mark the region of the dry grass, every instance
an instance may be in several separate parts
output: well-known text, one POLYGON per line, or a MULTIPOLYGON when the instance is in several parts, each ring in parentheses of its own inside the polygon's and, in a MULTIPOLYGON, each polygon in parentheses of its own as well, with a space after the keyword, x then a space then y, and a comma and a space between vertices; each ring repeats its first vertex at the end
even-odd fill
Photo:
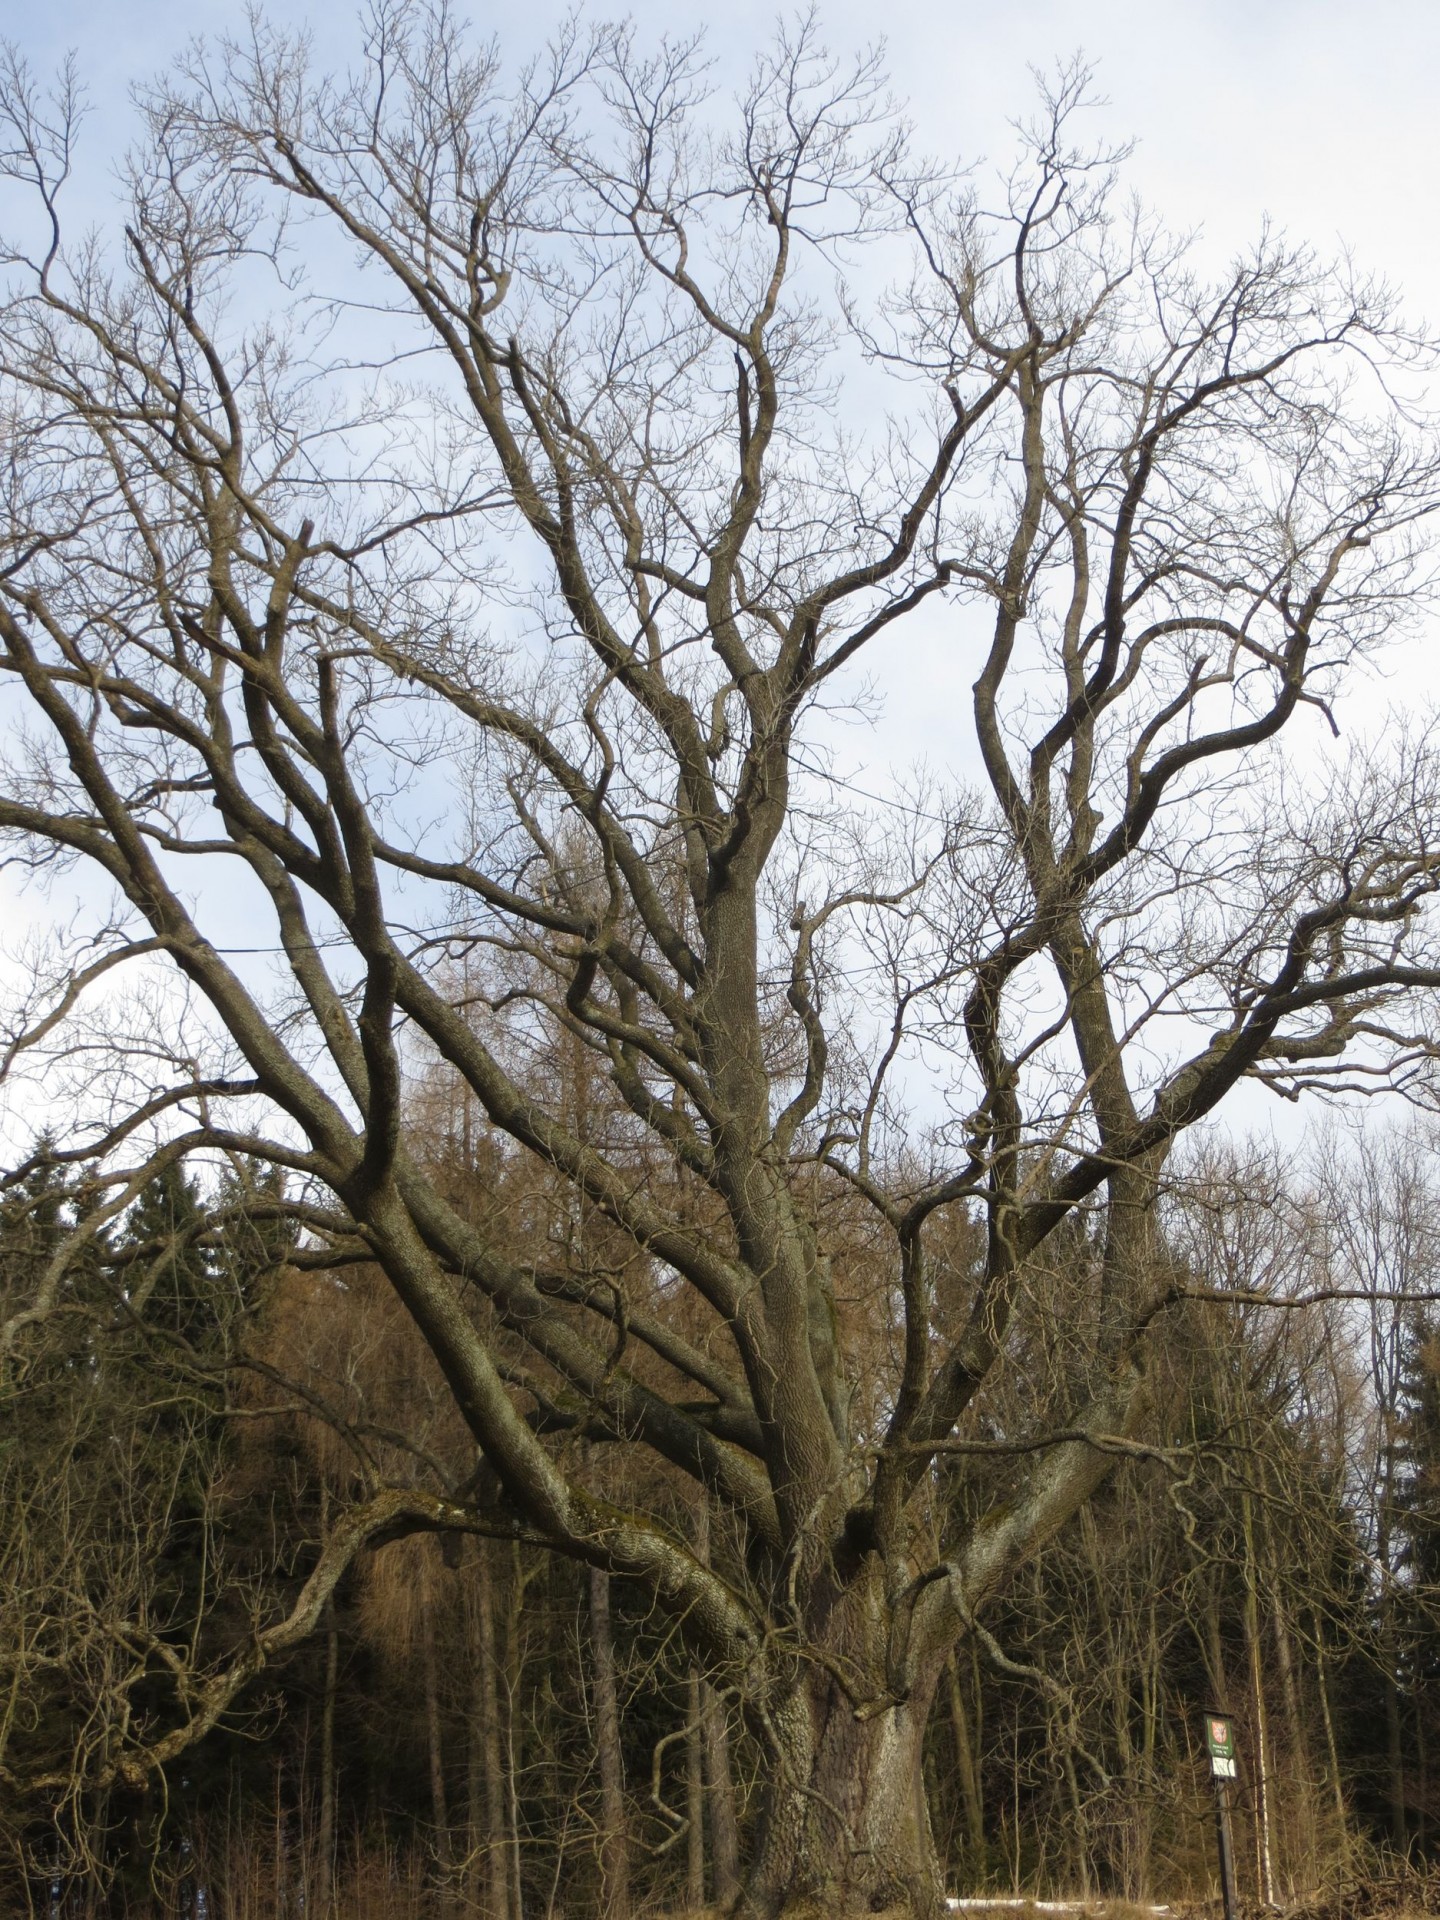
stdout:
MULTIPOLYGON (((1154 1907, 1115 1900, 1066 1903, 1069 1911, 1059 1916, 1044 1902, 996 1897, 993 1920, 1161 1920, 1154 1907)), ((838 1912, 832 1907, 811 1901, 786 1909, 783 1920, 851 1920, 851 1916, 838 1912)), ((725 1920, 720 1908, 711 1906, 700 1909, 664 1909, 650 1913, 646 1920, 725 1920)), ((903 1910, 894 1908, 882 1911, 856 1910, 856 1920, 910 1920, 903 1910)), ((974 1920, 987 1920, 985 1909, 978 1907, 967 1910, 974 1920)), ((1193 1920, 1202 1920, 1198 1910, 1193 1920)), ((967 1920, 963 1913, 958 1920, 967 1920)))
MULTIPOLYGON (((1283 1920, 1427 1920, 1440 1913, 1440 1870, 1410 1870, 1382 1872, 1333 1889, 1301 1896, 1283 1908, 1283 1920)), ((1176 1904, 1172 1920, 1219 1920, 1222 1905, 1216 1901, 1176 1904)), ((1242 1902, 1240 1910, 1243 1920, 1276 1920, 1272 1912, 1252 1903, 1242 1902)))

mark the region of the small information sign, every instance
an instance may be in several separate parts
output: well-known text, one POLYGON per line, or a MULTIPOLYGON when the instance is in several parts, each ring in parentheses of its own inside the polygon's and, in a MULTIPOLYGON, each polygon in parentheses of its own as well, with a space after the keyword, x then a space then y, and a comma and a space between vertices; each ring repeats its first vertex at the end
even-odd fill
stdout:
POLYGON ((1218 1845, 1224 1915, 1224 1920, 1236 1920, 1236 1899, 1233 1846, 1230 1824, 1229 1783, 1237 1778, 1235 1742, 1233 1720, 1227 1712, 1211 1708, 1205 1712, 1205 1734, 1215 1795, 1218 1845))
POLYGON ((1207 1741, 1213 1778, 1233 1780, 1237 1775, 1233 1726, 1229 1718, 1211 1714, 1206 1719, 1207 1741))

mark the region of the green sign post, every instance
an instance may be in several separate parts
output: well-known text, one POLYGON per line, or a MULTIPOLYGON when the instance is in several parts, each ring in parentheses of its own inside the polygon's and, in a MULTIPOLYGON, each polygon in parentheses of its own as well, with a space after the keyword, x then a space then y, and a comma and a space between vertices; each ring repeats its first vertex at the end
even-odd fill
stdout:
POLYGON ((1236 1754, 1233 1721, 1230 1715, 1222 1710, 1211 1708, 1205 1711, 1205 1734, 1216 1798, 1216 1809, 1221 1881, 1225 1920, 1235 1920, 1236 1895, 1229 1801, 1229 1783, 1237 1778, 1236 1754))

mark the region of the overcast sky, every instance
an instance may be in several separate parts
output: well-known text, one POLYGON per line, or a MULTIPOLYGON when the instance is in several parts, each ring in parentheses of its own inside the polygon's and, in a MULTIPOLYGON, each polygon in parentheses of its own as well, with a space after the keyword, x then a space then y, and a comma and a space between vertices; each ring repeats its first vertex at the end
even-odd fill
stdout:
MULTIPOLYGON (((830 0, 819 11, 837 52, 885 34, 897 93, 911 102, 925 145, 940 152, 1001 157, 1008 147, 1007 121, 1029 105, 1028 68, 1082 50, 1097 66, 1110 133, 1139 141, 1131 175, 1143 195, 1178 225, 1203 224, 1212 243, 1239 244, 1267 212, 1291 231, 1327 245, 1338 237, 1403 282, 1419 308, 1440 316, 1440 266, 1434 242, 1436 189, 1440 181, 1440 120, 1434 95, 1440 68, 1440 5, 1430 0, 1096 0, 998 0, 944 5, 932 0, 830 0)), ((96 104, 91 152, 122 136, 127 84, 163 63, 191 32, 219 32, 243 12, 234 0, 31 0, 23 11, 11 0, 9 29, 39 69, 75 48, 96 104)), ((640 0, 632 15, 645 31, 710 29, 712 48, 725 65, 763 39, 778 10, 768 1, 640 0)), ((517 47, 540 37, 567 12, 566 0, 473 8, 476 26, 517 47)), ((283 0, 268 10, 282 21, 312 23, 323 49, 351 41, 354 11, 345 5, 308 8, 283 0)))
MULTIPOLYGON (((1014 150, 1010 121, 1031 111, 1035 94, 1029 71, 1081 53, 1093 64, 1104 103, 1092 118, 1096 136, 1136 143, 1126 179, 1173 229, 1197 229, 1213 266, 1248 242, 1265 218, 1327 253, 1342 245, 1402 288, 1411 314, 1440 320, 1440 252, 1435 243, 1440 134, 1434 91, 1440 70, 1440 2, 1430 0, 1191 0, 1001 0, 945 6, 934 0, 824 0, 821 22, 835 52, 856 50, 883 33, 896 95, 910 105, 922 146, 935 156, 1003 166, 1014 150)), ((108 157, 129 138, 127 88, 166 62, 192 33, 216 34, 242 19, 244 0, 48 0, 31 0, 18 42, 38 72, 76 50, 93 105, 82 155, 82 202, 89 217, 104 221, 108 157)), ((641 0, 631 12, 643 33, 708 31, 721 85, 739 77, 778 16, 772 0, 735 0, 722 11, 709 0, 641 0)), ((947 759, 941 723, 921 673, 891 698, 882 732, 934 763, 947 759)), ((518 57, 541 41, 567 13, 570 0, 525 0, 524 5, 477 6, 470 17, 518 57)), ((356 44, 356 9, 280 2, 268 10, 283 23, 310 26, 326 63, 342 64, 356 44)), ((600 4, 592 14, 611 18, 619 10, 600 4)))

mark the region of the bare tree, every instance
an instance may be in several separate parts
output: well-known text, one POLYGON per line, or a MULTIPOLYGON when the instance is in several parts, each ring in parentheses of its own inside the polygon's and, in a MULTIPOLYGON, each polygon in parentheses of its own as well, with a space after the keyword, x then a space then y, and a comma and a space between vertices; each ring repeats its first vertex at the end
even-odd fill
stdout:
POLYGON ((1407 402, 1422 357, 1379 288, 1269 236, 1215 281, 1112 193, 1115 158, 1074 145, 1083 76, 1058 79, 992 214, 971 188, 915 167, 870 57, 846 67, 804 25, 765 54, 733 109, 709 104, 695 49, 578 27, 513 83, 442 8, 379 4, 353 75, 312 74, 303 44, 262 23, 152 91, 120 244, 61 237, 75 98, 7 73, 5 171, 32 190, 40 239, 9 243, 13 297, 0 323, 4 476, 0 624, 11 721, 0 825, 38 878, 81 862, 114 892, 95 928, 61 935, 12 1015, 7 1062, 69 1064, 77 1123, 62 1152, 122 1192, 153 1153, 261 1158, 292 1170, 311 1261, 375 1260, 432 1349, 477 1450, 473 1475, 420 1471, 337 1512, 299 1601, 218 1666, 170 1660, 174 1723, 115 1730, 99 1771, 137 1780, 216 1724, 265 1660, 321 1624, 337 1579, 361 1548, 415 1527, 528 1540, 647 1587, 766 1752, 766 1795, 737 1912, 940 1905, 919 1755, 938 1680, 984 1606, 1083 1504, 1147 1419, 1146 1341, 1185 1281, 1164 1259, 1155 1207, 1171 1143, 1249 1076, 1280 1090, 1393 1083, 1424 1070, 1435 951, 1437 769, 1422 736, 1313 768, 1352 675, 1417 601, 1440 467, 1407 402), (1095 1284, 1073 1293, 1067 1418, 1027 1433, 991 1503, 931 1551, 931 1471, 1000 1365, 1017 1299, 1051 1282, 1038 1250, 1078 1208, 1098 1215, 1095 1284), (870 799, 829 778, 831 703, 864 671, 898 682, 915 620, 948 634, 969 680, 978 792, 870 799), (562 1197, 528 1246, 497 1242, 447 1198, 402 1125, 406 1061, 440 1057, 509 1151, 533 1158, 562 1197), (699 1485, 743 1550, 708 1567, 657 1510, 599 1497, 577 1467, 573 1436, 650 1453, 699 1485), (930 1258, 948 1214, 984 1223, 978 1271, 930 1258), (849 1286, 857 1209, 885 1284, 857 1312, 849 1286), (567 1099, 563 1049, 580 1048, 604 1097, 567 1099))

